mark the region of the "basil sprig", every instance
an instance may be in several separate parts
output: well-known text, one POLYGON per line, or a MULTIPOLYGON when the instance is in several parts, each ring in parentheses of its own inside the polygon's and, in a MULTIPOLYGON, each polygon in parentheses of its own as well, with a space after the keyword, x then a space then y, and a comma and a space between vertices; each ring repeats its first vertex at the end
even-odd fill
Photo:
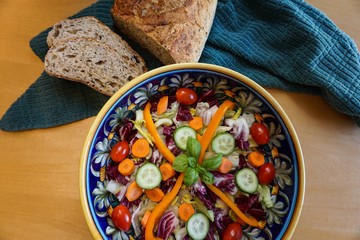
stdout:
POLYGON ((211 158, 204 160, 201 165, 198 162, 201 150, 201 145, 199 141, 193 138, 189 137, 186 144, 186 150, 185 154, 181 154, 176 157, 174 161, 172 166, 176 171, 185 173, 184 180, 185 185, 189 186, 195 183, 199 177, 201 178, 204 183, 209 184, 213 184, 215 179, 213 175, 210 171, 216 170, 220 165, 222 161, 222 154, 218 154, 211 158))

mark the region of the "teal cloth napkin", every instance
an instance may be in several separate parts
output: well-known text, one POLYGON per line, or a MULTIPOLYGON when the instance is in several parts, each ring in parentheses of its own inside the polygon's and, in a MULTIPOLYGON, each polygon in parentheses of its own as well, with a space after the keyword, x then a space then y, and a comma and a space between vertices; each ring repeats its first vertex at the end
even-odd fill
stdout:
MULTIPOLYGON (((201 58, 200 62, 216 64, 233 69, 251 78, 264 87, 276 88, 291 91, 322 95, 327 102, 335 109, 352 117, 360 127, 360 55, 355 43, 330 20, 321 12, 305 2, 298 0, 289 1, 269 0, 219 0, 213 26, 201 58)), ((35 82, 9 109, 0 121, 0 128, 5 131, 16 131, 40 128, 46 128, 65 124, 96 115, 108 98, 82 84, 51 77, 44 72, 35 82)), ((116 32, 110 13, 113 0, 101 0, 70 17, 72 18, 89 15, 95 16, 116 32)), ((47 51, 46 38, 49 28, 40 33, 30 41, 30 45, 34 52, 43 60, 47 51)), ((150 70, 162 64, 146 51, 130 41, 128 42, 143 56, 150 70)))

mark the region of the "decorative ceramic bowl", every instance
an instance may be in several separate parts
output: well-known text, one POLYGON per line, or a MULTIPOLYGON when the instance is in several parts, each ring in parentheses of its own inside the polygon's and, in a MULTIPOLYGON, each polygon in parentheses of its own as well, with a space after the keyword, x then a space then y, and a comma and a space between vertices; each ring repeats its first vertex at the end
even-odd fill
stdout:
POLYGON ((131 81, 124 86, 106 103, 97 116, 88 134, 82 154, 80 172, 80 185, 81 201, 86 220, 92 234, 97 239, 135 239, 129 236, 134 233, 131 228, 128 232, 120 231, 113 223, 109 215, 117 198, 107 190, 107 167, 111 161, 109 154, 112 146, 120 139, 118 131, 123 119, 132 115, 136 109, 143 108, 147 101, 158 94, 169 93, 180 87, 186 87, 194 89, 198 92, 214 91, 219 102, 229 99, 235 103, 237 107, 241 107, 243 113, 253 114, 258 121, 262 121, 268 128, 270 132, 270 141, 260 148, 267 153, 267 161, 273 162, 276 172, 275 180, 270 184, 272 207, 265 209, 266 227, 261 229, 247 225, 242 226, 243 235, 242 239, 289 239, 292 235, 299 219, 303 203, 305 186, 305 173, 303 157, 297 136, 291 123, 284 111, 272 96, 260 86, 250 79, 241 74, 222 67, 205 64, 176 64, 159 68, 148 72, 131 81))

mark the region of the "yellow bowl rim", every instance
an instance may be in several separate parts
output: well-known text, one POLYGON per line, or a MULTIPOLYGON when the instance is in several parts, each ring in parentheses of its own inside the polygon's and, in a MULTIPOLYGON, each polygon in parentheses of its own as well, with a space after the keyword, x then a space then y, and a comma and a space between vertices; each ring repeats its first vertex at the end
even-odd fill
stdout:
POLYGON ((86 173, 85 171, 89 152, 92 140, 99 125, 109 109, 114 105, 117 100, 129 90, 147 79, 163 73, 176 70, 191 69, 207 70, 216 72, 230 76, 243 82, 262 95, 277 112, 279 114, 288 130, 293 142, 298 161, 299 178, 299 182, 297 199, 292 218, 287 229, 284 233, 283 238, 290 239, 294 232, 300 217, 304 201, 305 193, 305 169, 303 155, 298 137, 290 120, 283 109, 268 91, 254 81, 242 74, 230 69, 216 65, 204 63, 177 63, 179 64, 166 65, 147 72, 128 82, 115 93, 105 104, 98 113, 93 122, 87 135, 83 149, 81 154, 79 175, 80 195, 81 206, 85 217, 86 222, 94 239, 102 239, 102 238, 91 215, 86 195, 86 173))

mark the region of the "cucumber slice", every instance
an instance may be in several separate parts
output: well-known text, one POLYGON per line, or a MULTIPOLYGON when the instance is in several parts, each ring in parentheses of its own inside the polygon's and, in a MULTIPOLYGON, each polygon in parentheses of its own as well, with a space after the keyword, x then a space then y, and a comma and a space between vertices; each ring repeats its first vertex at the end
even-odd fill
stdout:
POLYGON ((255 172, 252 169, 248 168, 244 168, 242 169, 236 173, 235 177, 235 181, 240 190, 246 193, 250 193, 249 194, 253 193, 257 191, 258 183, 258 179, 255 172))
POLYGON ((174 139, 176 146, 183 150, 186 150, 186 146, 187 140, 189 137, 196 139, 196 131, 190 127, 186 126, 182 126, 182 127, 176 129, 174 133, 174 139))
POLYGON ((227 155, 233 152, 235 148, 235 140, 232 134, 225 132, 227 133, 222 133, 218 134, 214 137, 212 141, 211 146, 214 152, 218 153, 222 153, 223 155, 227 155))
POLYGON ((188 221, 186 225, 186 227, 188 234, 192 239, 196 240, 200 240, 205 239, 208 233, 209 229, 209 219, 202 213, 197 213, 193 215, 192 215, 188 221))
POLYGON ((141 166, 138 170, 136 174, 135 180, 139 187, 143 188, 144 189, 152 189, 156 187, 160 184, 162 178, 161 173, 159 169, 155 164, 149 163, 145 163, 145 164, 141 166))

